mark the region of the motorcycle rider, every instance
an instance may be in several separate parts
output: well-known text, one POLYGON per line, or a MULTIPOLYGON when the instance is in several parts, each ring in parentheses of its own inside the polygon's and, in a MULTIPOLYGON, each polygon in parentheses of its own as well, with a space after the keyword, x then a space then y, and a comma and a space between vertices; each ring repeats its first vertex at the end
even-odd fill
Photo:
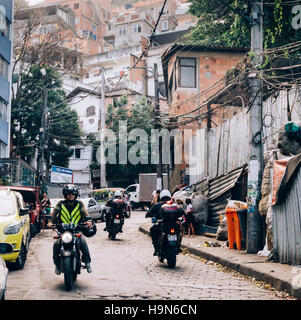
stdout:
MULTIPOLYGON (((50 220, 47 226, 51 228, 54 224, 58 224, 74 222, 76 224, 84 222, 89 230, 92 226, 92 221, 87 219, 88 213, 83 202, 77 200, 78 194, 78 190, 74 184, 68 184, 63 187, 63 195, 66 200, 59 201, 55 208, 53 209, 51 221, 50 220)), ((91 264, 91 259, 88 246, 84 236, 78 238, 79 243, 79 247, 82 253, 82 260, 86 267, 88 273, 92 273, 91 264)), ((55 272, 57 275, 61 274, 60 257, 59 258, 60 246, 60 240, 58 239, 53 245, 53 259, 55 266, 55 272)))
POLYGON ((117 213, 120 215, 121 221, 119 228, 119 232, 122 233, 122 229, 124 222, 124 216, 126 212, 127 208, 125 201, 122 198, 122 193, 120 190, 116 190, 114 196, 115 197, 111 199, 107 202, 106 206, 110 207, 110 210, 107 212, 105 214, 106 227, 103 231, 107 231, 109 226, 110 218, 111 220, 112 213, 117 213))
MULTIPOLYGON (((161 234, 164 230, 164 228, 168 219, 169 211, 167 206, 171 199, 171 193, 165 189, 160 192, 160 201, 154 204, 148 212, 146 213, 145 218, 153 217, 155 220, 162 219, 164 220, 158 224, 154 224, 150 229, 150 234, 152 239, 152 243, 154 247, 154 256, 158 256, 159 246, 159 242, 161 234)), ((176 216, 181 217, 184 213, 183 209, 180 208, 176 203, 172 203, 174 207, 176 216)), ((181 235, 179 235, 178 240, 178 244, 179 252, 181 252, 180 246, 181 242, 181 235)))

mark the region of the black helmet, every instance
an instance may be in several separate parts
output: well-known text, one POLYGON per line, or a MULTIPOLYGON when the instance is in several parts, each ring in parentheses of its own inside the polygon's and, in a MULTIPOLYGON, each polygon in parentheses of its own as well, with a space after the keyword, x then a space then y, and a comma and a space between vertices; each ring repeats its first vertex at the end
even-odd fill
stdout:
POLYGON ((68 194, 74 194, 75 196, 75 200, 78 196, 78 192, 79 194, 77 187, 73 184, 68 184, 63 187, 63 193, 65 200, 68 194))
POLYGON ((83 230, 83 234, 87 237, 91 237, 95 235, 97 231, 96 224, 93 222, 92 226, 90 228, 86 228, 83 230))

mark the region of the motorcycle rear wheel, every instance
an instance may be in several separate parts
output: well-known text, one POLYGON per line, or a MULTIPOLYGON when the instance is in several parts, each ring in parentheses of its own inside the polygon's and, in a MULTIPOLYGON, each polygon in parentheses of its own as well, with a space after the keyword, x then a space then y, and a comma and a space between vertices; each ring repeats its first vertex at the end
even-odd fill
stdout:
POLYGON ((172 247, 174 248, 170 248, 167 255, 167 263, 169 268, 174 269, 176 266, 176 247, 172 247))

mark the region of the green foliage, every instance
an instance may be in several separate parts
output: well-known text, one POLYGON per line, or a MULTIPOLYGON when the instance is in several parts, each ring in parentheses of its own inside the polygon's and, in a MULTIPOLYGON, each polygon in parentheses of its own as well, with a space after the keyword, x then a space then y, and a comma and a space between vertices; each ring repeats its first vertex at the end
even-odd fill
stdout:
POLYGON ((41 123, 44 101, 44 88, 48 88, 48 97, 47 101, 48 113, 48 128, 46 137, 48 146, 45 150, 45 157, 48 167, 52 165, 68 166, 68 159, 72 153, 70 150, 70 146, 80 143, 80 132, 77 113, 67 105, 65 92, 62 89, 62 82, 57 72, 48 66, 33 65, 27 71, 20 75, 18 89, 16 95, 12 100, 12 131, 13 143, 15 147, 14 153, 19 154, 23 159, 28 161, 32 158, 34 148, 38 146, 41 138, 41 123), (44 77, 40 71, 43 67, 47 71, 44 77), (50 164, 50 155, 53 161, 50 164))
MULTIPOLYGON (((119 158, 119 152, 118 148, 119 142, 119 121, 127 121, 127 133, 134 129, 141 129, 145 131, 150 138, 151 131, 154 127, 154 119, 153 115, 154 107, 148 104, 145 98, 142 98, 139 103, 134 105, 129 108, 127 105, 128 100, 125 95, 123 98, 115 102, 115 108, 112 104, 108 106, 106 121, 107 127, 113 131, 117 138, 116 144, 117 148, 117 163, 119 158)), ((128 163, 129 164, 107 164, 107 175, 111 180, 126 179, 133 182, 138 178, 138 173, 145 172, 155 172, 155 166, 143 164, 139 163, 135 165, 128 163)), ((129 150, 136 142, 134 141, 128 141, 127 150, 129 150)), ((148 157, 150 160, 150 141, 145 141, 148 146, 149 153, 148 157)))
MULTIPOLYGON (((247 6, 249 1, 241 0, 218 0, 214 1, 200 0, 190 0, 191 4, 190 13, 198 18, 198 22, 196 27, 191 32, 188 36, 186 43, 190 44, 211 46, 240 47, 250 48, 251 34, 250 36, 251 24, 243 16, 250 17, 250 8, 247 6), (229 6, 234 9, 232 11, 229 6)), ((301 40, 301 32, 293 29, 291 24, 293 16, 292 12, 292 8, 295 4, 287 5, 284 0, 264 0, 264 15, 263 19, 264 37, 264 48, 273 48, 281 46, 301 40)))

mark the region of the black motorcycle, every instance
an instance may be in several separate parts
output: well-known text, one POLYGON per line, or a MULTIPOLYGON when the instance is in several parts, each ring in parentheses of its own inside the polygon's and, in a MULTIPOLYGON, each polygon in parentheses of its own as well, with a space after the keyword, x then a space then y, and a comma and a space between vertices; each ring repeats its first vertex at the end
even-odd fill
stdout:
MULTIPOLYGON (((176 266, 176 257, 180 251, 179 244, 181 241, 181 235, 180 228, 179 224, 175 221, 174 222, 164 223, 162 219, 157 221, 161 224, 163 230, 159 239, 159 245, 158 258, 159 262, 163 263, 165 258, 167 261, 168 267, 174 269, 176 266)), ((181 220, 181 218, 178 219, 181 220)))
POLYGON ((83 231, 86 227, 85 224, 80 223, 76 225, 73 223, 66 224, 64 223, 53 226, 58 234, 59 235, 53 238, 60 239, 60 249, 61 269, 64 274, 64 281, 66 290, 70 291, 72 288, 77 276, 81 272, 81 268, 85 268, 81 264, 81 254, 79 248, 79 238, 84 235, 79 231, 83 231))
POLYGON ((113 212, 113 213, 110 214, 108 226, 107 228, 108 236, 109 239, 114 240, 116 239, 116 235, 120 232, 120 228, 122 227, 124 222, 124 218, 121 214, 113 212))

